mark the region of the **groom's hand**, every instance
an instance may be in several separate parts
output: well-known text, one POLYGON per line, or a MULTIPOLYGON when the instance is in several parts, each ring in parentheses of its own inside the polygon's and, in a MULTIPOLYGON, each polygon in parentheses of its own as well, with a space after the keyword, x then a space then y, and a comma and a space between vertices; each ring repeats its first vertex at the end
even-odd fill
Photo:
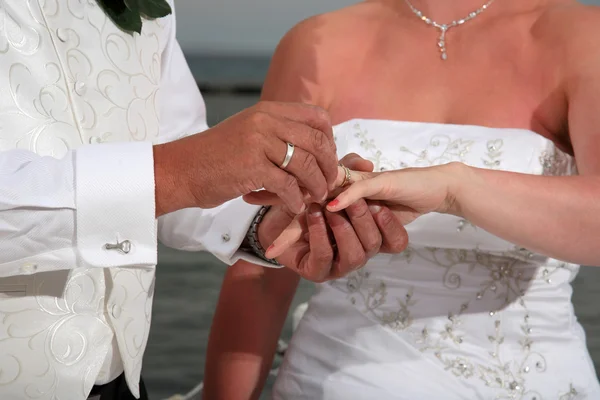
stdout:
POLYGON ((337 159, 331 124, 327 113, 322 109, 311 105, 267 102, 263 102, 237 114, 211 129, 199 134, 154 147, 157 216, 180 209, 190 207, 212 208, 227 201, 260 189, 276 194, 293 213, 300 213, 305 209, 303 192, 309 193, 312 201, 321 202, 335 183, 337 175, 337 159), (288 142, 296 146, 288 166, 282 167, 288 148, 288 142))
MULTIPOLYGON (((408 238, 405 229, 388 208, 375 203, 368 203, 360 199, 343 213, 329 213, 321 206, 313 203, 304 215, 300 216, 304 234, 304 238, 295 243, 276 260, 310 281, 320 282, 341 277, 361 267, 373 256, 379 252, 398 253, 406 249, 408 238)), ((268 247, 290 223, 295 215, 287 210, 285 206, 274 206, 267 213, 259 226, 258 234, 262 247, 268 247)), ((342 164, 354 170, 371 171, 374 166, 354 153, 342 158, 342 164)))

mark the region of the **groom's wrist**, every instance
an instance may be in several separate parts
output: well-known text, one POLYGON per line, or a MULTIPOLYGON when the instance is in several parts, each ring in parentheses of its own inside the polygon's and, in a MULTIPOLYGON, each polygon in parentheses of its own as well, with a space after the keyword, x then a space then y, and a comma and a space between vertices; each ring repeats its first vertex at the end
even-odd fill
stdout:
POLYGON ((243 246, 251 251, 258 257, 264 261, 276 266, 281 266, 277 261, 273 259, 269 259, 265 256, 266 250, 259 237, 259 230, 262 222, 265 216, 268 212, 270 208, 269 206, 263 206, 256 215, 252 222, 250 226, 243 244, 243 246))
POLYGON ((156 217, 193 206, 193 201, 186 186, 182 180, 182 176, 181 169, 178 165, 180 161, 174 156, 171 148, 172 142, 153 146, 155 187, 155 199, 156 217))

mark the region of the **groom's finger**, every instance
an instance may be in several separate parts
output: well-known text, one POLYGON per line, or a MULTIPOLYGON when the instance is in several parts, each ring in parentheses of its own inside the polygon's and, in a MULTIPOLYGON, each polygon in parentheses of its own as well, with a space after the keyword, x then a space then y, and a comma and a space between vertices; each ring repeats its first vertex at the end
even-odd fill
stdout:
POLYGON ((285 170, 295 176, 298 180, 301 187, 305 188, 311 195, 313 202, 320 202, 325 200, 328 190, 328 184, 320 168, 316 158, 310 153, 299 147, 296 147, 292 158, 285 170))
POLYGON ((349 153, 340 160, 340 163, 351 170, 366 172, 372 172, 374 168, 374 164, 370 161, 363 158, 359 155, 355 153, 349 153))
POLYGON ((310 250, 307 256, 302 259, 299 265, 299 273, 305 278, 315 282, 321 282, 330 277, 332 265, 334 257, 334 248, 330 242, 327 225, 322 208, 316 204, 310 205, 306 215, 306 219, 309 235, 309 242, 310 250))
POLYGON ((382 236, 383 241, 380 252, 395 254, 403 252, 408 245, 409 240, 407 231, 400 220, 399 220, 389 208, 377 202, 368 201, 369 208, 382 236))
POLYGON ((263 183, 264 189, 272 193, 276 193, 286 205, 293 213, 298 214, 305 210, 305 206, 303 199, 303 195, 299 186, 295 178, 279 168, 274 166, 268 169, 268 170, 263 178, 263 183))
POLYGON ((345 210, 366 254, 367 258, 370 258, 379 252, 379 250, 382 244, 382 236, 365 200, 361 199, 350 206, 345 210))
MULTIPOLYGON (((249 204, 258 205, 270 206, 279 205, 283 203, 281 199, 277 194, 269 192, 265 190, 260 190, 258 191, 254 191, 242 196, 244 201, 249 204)), ((304 188, 300 188, 303 196, 303 200, 305 204, 311 203, 311 195, 304 188)))
MULTIPOLYGON (((296 146, 311 154, 317 162, 315 165, 324 176, 329 187, 325 187, 325 190, 331 189, 335 181, 337 174, 337 166, 338 162, 335 145, 329 138, 329 135, 320 130, 299 122, 289 120, 287 121, 281 121, 281 125, 276 127, 276 131, 279 138, 285 143, 290 143, 296 146)), ((278 165, 280 165, 284 155, 277 145, 277 155, 268 157, 278 165)), ((297 154, 293 154, 292 161, 293 161, 297 154)), ((312 168, 312 164, 307 166, 312 168)))
POLYGON ((337 256, 333 263, 331 278, 338 278, 344 276, 353 271, 361 267, 366 263, 367 259, 364 249, 351 223, 345 213, 333 213, 325 211, 325 215, 328 223, 333 234, 337 245, 337 256))
POLYGON ((258 104, 259 109, 265 112, 283 116, 287 119, 307 125, 324 133, 331 145, 335 148, 335 142, 333 136, 333 131, 330 116, 326 110, 318 106, 302 103, 276 102, 262 102, 258 104))

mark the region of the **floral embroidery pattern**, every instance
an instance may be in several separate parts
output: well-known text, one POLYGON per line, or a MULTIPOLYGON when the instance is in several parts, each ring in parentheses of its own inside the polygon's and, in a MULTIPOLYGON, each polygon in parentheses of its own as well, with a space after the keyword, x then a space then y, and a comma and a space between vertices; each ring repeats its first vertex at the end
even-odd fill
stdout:
POLYGON ((575 161, 573 157, 563 152, 554 146, 550 146, 550 148, 541 154, 539 158, 539 162, 543 168, 543 176, 554 176, 577 175, 577 169, 575 161))
MULTIPOLYGON (((536 323, 528 305, 527 290, 533 284, 553 284, 553 277, 569 267, 566 263, 548 263, 547 259, 522 248, 500 252, 482 251, 476 248, 467 249, 412 246, 392 259, 409 268, 431 267, 440 269, 442 289, 453 291, 456 295, 449 297, 447 318, 423 315, 428 308, 419 303, 428 299, 417 283, 407 282, 399 288, 396 284, 391 291, 386 281, 375 276, 369 267, 354 273, 344 279, 328 283, 345 294, 352 305, 387 328, 407 336, 418 350, 435 358, 447 372, 460 379, 478 379, 494 391, 496 399, 547 400, 528 383, 528 376, 544 373, 548 367, 546 358, 540 353, 534 336, 536 323), (490 320, 487 330, 488 356, 485 360, 468 357, 461 349, 470 333, 465 325, 471 321, 470 315, 480 313, 483 309, 490 320), (508 325, 502 318, 505 309, 510 309, 510 316, 519 315, 517 337, 513 325, 508 325), (467 294, 463 298, 457 298, 464 290, 467 294), (464 288, 463 281, 470 282, 464 288), (473 292, 467 291, 474 285, 473 292)), ((354 135, 363 151, 363 156, 373 162, 378 171, 417 167, 425 167, 454 162, 476 162, 476 166, 492 169, 502 168, 507 145, 503 139, 492 138, 484 142, 447 135, 433 135, 420 147, 399 146, 396 158, 385 155, 394 153, 381 150, 375 138, 359 124, 354 124, 354 135), (475 147, 484 155, 477 159, 470 155, 475 147)), ((566 175, 576 173, 574 159, 550 144, 538 158, 544 175, 566 175)), ((572 383, 566 392, 555 394, 561 400, 575 400, 582 398, 572 383)), ((458 219, 456 233, 461 235, 466 229, 479 229, 465 219, 458 219)))
MULTIPOLYGON (((409 265, 416 260, 442 268, 444 272, 442 284, 446 289, 455 290, 461 287, 462 275, 467 275, 485 270, 489 277, 480 281, 480 289, 473 297, 463 302, 456 312, 450 312, 442 329, 429 329, 426 320, 415 315, 412 310, 418 303, 415 288, 411 286, 407 287, 403 298, 392 299, 397 304, 390 312, 388 288, 384 281, 373 279, 367 268, 351 274, 345 281, 345 287, 339 281, 329 283, 347 294, 352 304, 378 320, 382 325, 395 331, 408 333, 415 345, 422 353, 431 352, 453 376, 467 379, 478 377, 489 387, 497 390, 496 399, 544 400, 541 394, 528 388, 526 378, 530 372, 542 373, 546 371, 547 363, 543 355, 536 351, 531 335, 534 329, 525 299, 526 289, 533 280, 543 280, 550 284, 549 276, 556 270, 567 268, 566 263, 553 268, 547 267, 540 270, 526 263, 535 256, 524 248, 500 253, 481 252, 477 250, 467 250, 428 248, 422 250, 409 247, 400 257, 409 265), (489 316, 493 321, 493 332, 488 335, 490 361, 486 364, 453 355, 464 341, 465 332, 461 331, 462 317, 473 305, 484 298, 496 300, 496 311, 489 311, 489 316), (506 360, 502 358, 502 348, 505 343, 500 314, 505 307, 519 307, 522 314, 520 347, 523 355, 518 359, 506 360)), ((577 391, 571 386, 563 399, 576 400, 577 391)))
POLYGON ((485 166, 491 169, 497 168, 501 166, 501 161, 500 157, 502 156, 502 148, 504 144, 503 139, 492 140, 488 141, 486 146, 487 148, 487 153, 485 158, 483 158, 483 162, 485 166))

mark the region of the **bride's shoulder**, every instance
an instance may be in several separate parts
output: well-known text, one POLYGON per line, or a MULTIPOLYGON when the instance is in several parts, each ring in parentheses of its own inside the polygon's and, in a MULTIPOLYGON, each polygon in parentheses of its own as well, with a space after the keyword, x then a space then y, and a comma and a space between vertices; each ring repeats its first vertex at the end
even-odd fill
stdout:
POLYGON ((572 73, 574 68, 578 70, 584 66, 600 68, 598 55, 600 51, 600 7, 582 4, 574 1, 549 7, 540 15, 537 21, 535 31, 548 48, 558 53, 564 67, 572 73))
POLYGON ((362 2, 344 8, 310 17, 297 24, 283 37, 281 44, 288 46, 299 47, 309 45, 317 50, 321 49, 325 52, 334 46, 338 48, 347 46, 356 49, 376 24, 381 17, 382 13, 378 4, 369 2, 362 2))
POLYGON ((286 33, 280 41, 273 56, 265 86, 266 96, 286 100, 297 100, 308 101, 326 107, 334 89, 339 82, 343 82, 350 66, 356 64, 357 59, 364 56, 375 33, 378 19, 382 14, 375 3, 367 1, 330 12, 311 17, 300 22, 286 33), (285 82, 285 89, 282 89, 281 82, 285 82))
POLYGON ((592 40, 600 43, 600 6, 586 5, 575 1, 557 5, 546 8, 540 15, 538 21, 538 25, 546 32, 554 32, 553 35, 545 35, 548 39, 553 41, 557 44, 577 47, 578 43, 582 45, 588 43, 592 40))

